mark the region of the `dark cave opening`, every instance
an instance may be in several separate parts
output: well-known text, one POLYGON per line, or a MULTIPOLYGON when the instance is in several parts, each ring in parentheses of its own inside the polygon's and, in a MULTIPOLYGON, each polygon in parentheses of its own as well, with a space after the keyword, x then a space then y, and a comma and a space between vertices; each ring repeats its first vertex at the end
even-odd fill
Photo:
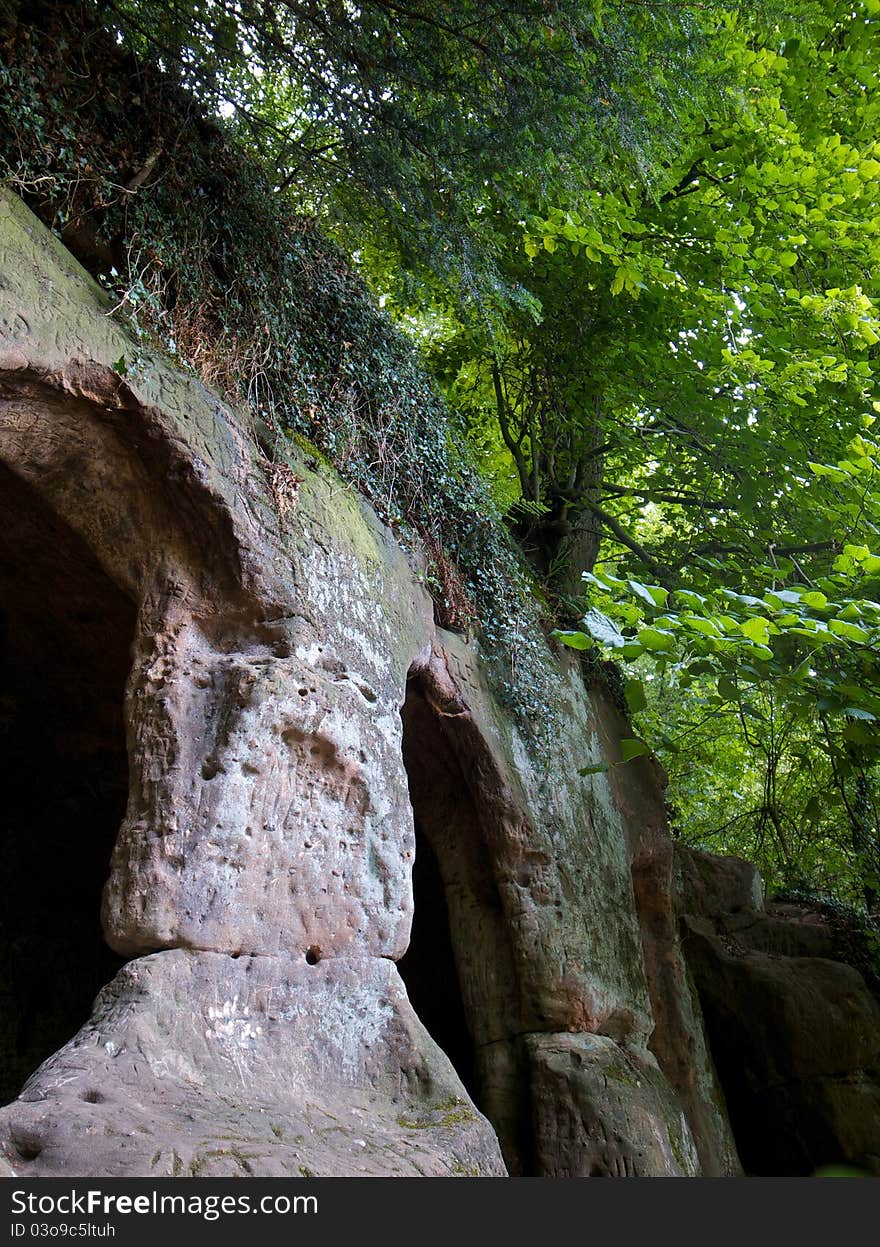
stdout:
POLYGON ((68 1040, 87 1019, 95 995, 123 963, 102 941, 99 903, 113 845, 126 807, 128 779, 123 706, 136 618, 133 603, 113 584, 83 540, 41 500, 36 491, 0 464, 0 786, 0 851, 4 883, 0 905, 0 1103, 16 1097, 30 1072, 68 1040))
POLYGON ((442 704, 424 675, 416 672, 409 680, 402 710, 403 752, 416 831, 416 852, 413 871, 414 915, 410 947, 398 964, 412 1004, 428 1031, 450 1059, 471 1098, 495 1126, 510 1170, 521 1173, 528 1164, 525 1137, 528 1108, 520 1091, 518 1036, 522 1031, 518 981, 498 879, 497 845, 509 833, 498 808, 491 753, 470 715, 442 704))
POLYGON ((474 1044, 467 1022, 456 962, 444 885, 437 859, 429 840, 416 820, 416 849, 413 869, 414 913, 410 946, 398 966, 414 1009, 438 1046, 445 1052, 472 1098, 477 1096, 474 1044))
POLYGON ((402 710, 403 752, 416 831, 416 853, 413 872, 414 915, 410 947, 398 965, 413 1007, 436 1043, 446 1052, 474 1103, 494 1126, 510 1175, 527 1175, 536 1173, 527 1060, 521 1039, 524 1030, 522 994, 511 932, 517 916, 506 909, 503 895, 510 897, 510 862, 504 856, 519 833, 516 812, 509 807, 492 748, 475 719, 441 687, 435 689, 431 675, 417 671, 411 674, 402 710))
POLYGON ((463 772, 441 721, 431 705, 418 678, 410 678, 401 714, 403 723, 403 754, 414 817, 416 845, 413 869, 414 916, 409 949, 397 964, 413 1007, 433 1039, 448 1056, 472 1099, 480 1104, 480 1090, 474 1036, 475 1023, 479 1026, 474 967, 486 950, 468 947, 473 931, 474 854, 480 855, 481 837, 477 813, 463 772))

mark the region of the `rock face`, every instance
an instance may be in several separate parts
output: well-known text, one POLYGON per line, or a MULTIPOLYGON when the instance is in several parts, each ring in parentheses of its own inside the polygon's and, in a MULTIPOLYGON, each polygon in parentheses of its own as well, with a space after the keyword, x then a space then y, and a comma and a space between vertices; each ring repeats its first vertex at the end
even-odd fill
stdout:
MULTIPOLYGON (((723 1094, 706 1040, 697 993, 678 937, 679 913, 676 904, 673 845, 667 828, 664 797, 665 779, 654 759, 638 759, 625 767, 611 766, 609 773, 630 856, 635 908, 641 927, 645 972, 655 1025, 648 1043, 683 1107, 701 1160, 702 1172, 708 1176, 733 1176, 741 1171, 723 1094)), ((631 733, 621 713, 606 703, 598 703, 598 719, 603 752, 612 762, 620 758, 620 739, 631 733)))
POLYGON ((97 286, 13 196, 0 198, 0 639, 8 677, 3 685, 4 856, 9 884, 2 917, 5 1097, 20 1096, 0 1111, 0 1169, 32 1175, 365 1174, 716 1175, 739 1169, 688 963, 710 1008, 714 997, 679 941, 660 777, 641 762, 584 780, 578 772, 615 751, 622 726, 610 704, 551 658, 564 724, 549 751, 494 702, 476 646, 437 628, 419 569, 361 499, 307 452, 267 462, 246 417, 128 335, 97 286))
POLYGON ((21 866, 17 888, 36 921, 6 958, 38 960, 50 934, 56 968, 78 981, 75 1001, 58 1000, 51 980, 28 992, 10 975, 8 1044, 20 1079, 47 1057, 0 1119, 3 1154, 17 1173, 176 1173, 696 1173, 698 1161, 683 1113, 647 1045, 653 1026, 625 837, 606 779, 585 785, 576 775, 598 748, 594 717, 577 674, 557 676, 569 726, 555 759, 542 759, 492 701, 476 649, 437 628, 416 567, 353 491, 307 455, 268 464, 241 416, 192 379, 131 341, 90 279, 14 197, 3 198, 0 231, 0 461, 14 486, 4 497, 4 574, 17 591, 4 603, 4 628, 21 680, 12 713, 24 780, 20 814, 6 840, 33 843, 45 884, 21 866), (96 858, 110 861, 101 910, 104 941, 126 964, 88 1013, 88 999, 116 968, 97 937, 96 858), (112 792, 73 802, 60 758, 94 783, 111 756, 112 792), (35 702, 70 686, 47 733, 37 732, 35 702), (48 933, 43 892, 77 891, 48 933), (66 937, 90 951, 78 976, 62 956, 66 937), (457 1073, 407 1002, 407 993, 456 1061, 457 1073), (610 1068, 625 1071, 618 1090, 604 1086, 610 1068), (27 516, 26 544, 12 525, 16 514, 27 516), (604 1143, 596 1145, 596 1124, 608 1117, 604 1143))
POLYGON ((7 946, 8 1048, 21 1078, 85 1022, 72 1041, 35 1073, 0 1125, 4 1155, 16 1173, 504 1173, 497 1137, 411 1009, 393 962, 406 949, 412 913, 413 822, 402 752, 401 709, 408 673, 434 660, 431 605, 397 545, 339 480, 264 462, 235 415, 193 380, 140 351, 112 319, 102 293, 16 200, 7 197, 0 226, 0 457, 12 486, 3 494, 5 656, 17 672, 11 735, 18 743, 20 809, 3 839, 17 868, 7 946), (103 939, 127 964, 87 1015, 101 978, 98 911, 103 882, 103 939), (97 785, 103 760, 121 755, 128 767, 112 766, 113 791, 78 800, 70 772, 97 785), (279 512, 277 473, 302 500, 288 524, 279 512), (43 924, 49 926, 49 976, 29 986, 27 973, 45 952, 43 924), (35 915, 29 930, 14 931, 16 907, 35 915), (88 974, 75 971, 78 948, 89 950, 88 974), (59 915, 46 902, 57 892, 68 902, 59 915))
POLYGON ((372 957, 330 958, 313 967, 300 959, 193 952, 179 949, 132 960, 99 995, 92 1019, 69 1044, 47 1062, 8 1115, 8 1144, 29 1172, 119 1175, 225 1176, 392 1175, 502 1174, 504 1170, 494 1135, 468 1099, 449 1061, 430 1039, 414 1013, 392 962, 372 957))
POLYGON ((860 972, 842 960, 839 923, 819 906, 788 903, 763 906, 758 875, 749 863, 686 850, 678 850, 679 903, 684 911, 685 950, 699 993, 708 1033, 746 1171, 757 1174, 808 1175, 825 1165, 845 1164, 880 1175, 880 1005, 860 972))

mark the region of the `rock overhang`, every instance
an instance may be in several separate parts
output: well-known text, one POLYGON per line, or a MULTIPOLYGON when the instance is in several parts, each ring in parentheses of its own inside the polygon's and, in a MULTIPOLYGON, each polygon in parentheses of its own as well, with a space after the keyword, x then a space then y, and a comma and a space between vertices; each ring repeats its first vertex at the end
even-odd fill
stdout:
MULTIPOLYGON (((283 461, 284 505, 278 503, 278 472, 268 463, 248 420, 175 364, 134 341, 96 285, 13 195, 0 198, 0 271, 16 278, 0 286, 0 455, 82 539, 138 611, 124 705, 130 768, 128 803, 104 889, 103 922, 107 942, 123 956, 148 959, 156 983, 186 956, 214 966, 213 992, 234 999, 215 976, 236 977, 246 959, 275 967, 284 983, 313 970, 339 973, 337 993, 350 992, 350 968, 376 962, 402 992, 393 964, 407 948, 412 918, 413 773, 404 767, 404 704, 416 681, 426 694, 436 741, 457 760, 452 783, 475 805, 467 833, 480 839, 504 961, 479 971, 506 985, 495 992, 492 1024, 476 1014, 484 1002, 472 984, 467 990, 488 1109, 516 1171, 531 1171, 533 1111, 523 1093, 545 1049, 528 1035, 599 1036, 651 1065, 646 1045, 653 1027, 625 835, 604 776, 586 785, 577 777, 596 745, 589 702, 575 672, 555 675, 571 715, 552 759, 543 758, 494 701, 475 647, 439 630, 418 570, 363 500, 328 469, 291 444, 283 461)), ((36 1072, 20 1104, 54 1099, 80 1036, 36 1072)), ((474 1163, 501 1172, 494 1132, 478 1112, 474 1163)), ((584 1073, 554 1083, 550 1116, 588 1094, 584 1073)), ((430 1115, 438 1098, 421 1091, 396 1116, 442 1130, 430 1115)), ((55 1158, 48 1144, 28 1162, 31 1172, 65 1172, 64 1147, 55 1158)), ((463 1158, 436 1135, 434 1172, 456 1172, 463 1158)), ((119 1046, 99 1000, 89 1043, 119 1046)), ((370 1046, 394 1077, 396 1057, 386 1029, 370 1046)), ((443 1097, 469 1102, 445 1058, 443 1097)), ((478 912, 460 939, 478 938, 487 914, 478 912)), ((138 960, 123 971, 118 990, 131 991, 138 960)), ((415 1048, 443 1057, 422 1028, 415 1048)), ((4 1112, 8 1140, 18 1128, 15 1104, 4 1112)), ((639 1112, 627 1110, 624 1129, 638 1132, 639 1112)), ((676 1118, 679 1156, 692 1155, 676 1118)), ((540 1172, 553 1172, 552 1150, 543 1149, 540 1172)), ((652 1082, 652 1116, 666 1102, 652 1082)), ((611 1156, 599 1161, 615 1173, 623 1163, 611 1156)), ((347 1172, 342 1154, 326 1171, 347 1172)), ((333 1090, 299 1088, 301 1098, 333 1090)))

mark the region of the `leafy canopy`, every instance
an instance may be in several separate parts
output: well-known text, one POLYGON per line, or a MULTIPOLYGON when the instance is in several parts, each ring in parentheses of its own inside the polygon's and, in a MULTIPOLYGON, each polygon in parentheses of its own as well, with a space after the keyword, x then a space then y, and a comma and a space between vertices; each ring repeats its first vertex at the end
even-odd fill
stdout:
MULTIPOLYGON (((743 760, 760 757, 762 780, 751 851, 760 853, 768 837, 784 866, 796 866, 793 842, 820 808, 839 817, 831 832, 843 886, 875 905, 880 885, 877 772, 880 755, 880 481, 877 444, 872 436, 877 400, 880 149, 876 143, 880 5, 828 6, 822 20, 775 51, 750 39, 732 47, 733 61, 755 71, 756 80, 735 120, 708 126, 696 141, 694 159, 657 206, 635 215, 616 199, 586 222, 551 213, 531 227, 529 250, 566 245, 606 273, 608 295, 633 309, 632 328, 657 331, 649 375, 639 380, 625 465, 605 497, 618 531, 610 531, 605 563, 587 577, 593 604, 579 627, 561 639, 581 647, 594 641, 656 673, 653 688, 695 699, 687 735, 705 713, 724 734, 743 760), (673 487, 689 495, 690 507, 672 497, 673 487), (620 499, 629 495, 643 504, 629 510, 620 499)), ((691 785, 686 803, 694 811, 700 802, 691 785)), ((704 757, 717 758, 704 739, 704 757)))
POLYGON ((715 0, 692 5, 663 0, 462 0, 440 4, 419 0, 208 0, 110 0, 104 7, 128 43, 155 56, 212 108, 229 115, 277 172, 278 186, 293 188, 301 204, 319 209, 350 244, 391 241, 399 262, 489 289, 496 258, 479 228, 479 212, 499 202, 515 220, 536 188, 549 202, 583 184, 584 177, 619 157, 647 176, 683 117, 692 110, 695 92, 711 78, 703 28, 704 12, 722 6, 715 0))

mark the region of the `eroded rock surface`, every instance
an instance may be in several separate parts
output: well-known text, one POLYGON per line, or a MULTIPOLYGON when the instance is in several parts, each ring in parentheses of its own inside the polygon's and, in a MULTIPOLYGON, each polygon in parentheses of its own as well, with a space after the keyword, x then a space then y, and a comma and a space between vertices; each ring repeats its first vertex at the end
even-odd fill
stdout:
POLYGON ((610 704, 547 653, 562 724, 552 737, 526 731, 495 702, 477 646, 437 628, 419 564, 333 471, 292 445, 269 462, 247 417, 129 336, 97 286, 13 196, 0 196, 0 450, 3 655, 15 669, 4 719, 16 744, 17 804, 5 830, 4 859, 12 865, 0 982, 8 1021, 0 1036, 10 1058, 9 1096, 33 1070, 19 1098, 0 1111, 0 1166, 15 1174, 404 1174, 681 1175, 737 1173, 736 1154, 675 920, 672 851, 663 819, 662 778, 640 764, 583 779, 579 772, 613 755, 623 728, 610 704), (43 958, 46 977, 35 991, 24 969, 43 958), (105 982, 89 1020, 86 1001, 105 982))
POLYGON ((577 1177, 610 1176, 615 1177, 694 1176, 700 1172, 699 1158, 687 1120, 659 1066, 650 1054, 621 1048, 607 1037, 595 1035, 531 1035, 527 1041, 535 1120, 535 1141, 539 1168, 556 1176, 577 1177))
MULTIPOLYGON (((614 796, 629 850, 636 912, 640 922, 646 979, 655 1024, 648 1045, 676 1094, 690 1126, 704 1176, 737 1176, 741 1167, 724 1097, 706 1040, 700 1005, 678 934, 677 893, 682 892, 681 871, 675 869, 673 846, 668 830, 663 795, 667 779, 654 759, 644 758, 610 770, 614 796)), ((612 760, 619 758, 619 740, 630 732, 621 711, 601 696, 594 701, 604 752, 612 760)), ((724 891, 725 904, 729 903, 729 888, 724 891)))
POLYGON ((230 958, 227 954, 173 950, 133 960, 99 995, 91 1021, 62 1050, 48 1060, 3 1117, 5 1153, 20 1173, 185 1176, 463 1175, 500 1176, 506 1171, 491 1127, 474 1108, 451 1065, 414 1014, 393 963, 381 958, 333 958, 315 965, 272 956, 230 958))
POLYGON ((763 904, 759 877, 750 863, 679 848, 677 853, 681 908, 685 910, 683 944, 699 993, 712 1049, 725 1092, 742 1160, 748 1172, 769 1175, 808 1175, 825 1165, 843 1164, 880 1175, 880 1004, 859 970, 842 960, 837 924, 815 904, 763 904))

